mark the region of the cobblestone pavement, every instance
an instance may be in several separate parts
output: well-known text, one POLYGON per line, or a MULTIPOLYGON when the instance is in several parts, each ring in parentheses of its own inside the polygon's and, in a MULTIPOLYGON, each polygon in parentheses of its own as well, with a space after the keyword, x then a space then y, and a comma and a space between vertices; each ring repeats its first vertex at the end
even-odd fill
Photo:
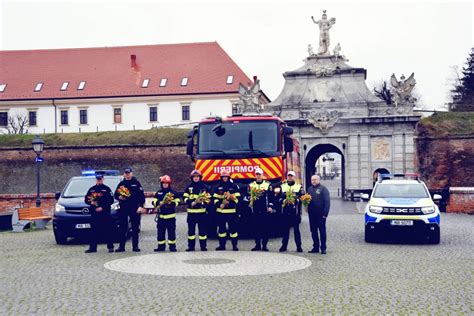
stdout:
MULTIPOLYGON (((474 314, 473 280, 474 262, 474 216, 450 214, 442 214, 442 240, 440 245, 400 244, 366 244, 363 239, 363 215, 356 212, 354 204, 334 203, 334 207, 346 207, 343 211, 335 211, 328 219, 328 255, 294 253, 294 244, 290 239, 290 250, 285 256, 310 260, 311 264, 296 271, 274 274, 227 276, 169 276, 146 274, 136 274, 113 271, 103 266, 115 260, 133 257, 131 261, 183 254, 157 254, 152 251, 156 244, 153 216, 142 218, 141 253, 137 254, 129 250, 125 253, 107 253, 105 245, 101 245, 97 254, 84 254, 86 246, 76 244, 61 246, 55 244, 51 229, 14 234, 10 232, 0 233, 0 291, 1 295, 0 314, 148 314, 153 313, 176 314, 307 313, 360 314, 372 313, 474 314)), ((240 241, 241 254, 236 258, 232 252, 225 253, 209 251, 205 257, 198 251, 194 257, 185 255, 188 265, 203 264, 216 265, 235 264, 236 260, 251 256, 250 261, 283 260, 278 252, 280 241, 275 239, 270 241, 271 258, 262 253, 245 252, 254 246, 251 240, 240 241)), ((185 215, 181 213, 178 217, 178 251, 186 249, 185 215)), ((305 216, 302 228, 304 250, 309 250, 311 244, 307 219, 305 216)), ((209 248, 213 249, 217 242, 211 239, 209 248)))

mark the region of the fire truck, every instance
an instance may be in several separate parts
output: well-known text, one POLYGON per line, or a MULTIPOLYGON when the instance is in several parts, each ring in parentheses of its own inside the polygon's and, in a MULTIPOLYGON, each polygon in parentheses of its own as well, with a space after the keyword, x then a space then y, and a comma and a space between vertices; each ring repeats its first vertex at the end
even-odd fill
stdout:
MULTIPOLYGON (((246 193, 248 184, 255 179, 254 171, 258 166, 264 171, 266 180, 274 184, 279 183, 285 179, 287 171, 292 170, 296 171, 298 182, 301 178, 299 151, 299 145, 296 139, 292 139, 293 129, 285 124, 279 117, 268 115, 255 115, 251 116, 233 115, 225 118, 217 117, 212 117, 203 120, 188 133, 187 153, 195 163, 195 168, 201 172, 203 181, 211 187, 220 179, 220 173, 224 170, 231 173, 233 182, 239 185, 242 196, 246 193)), ((252 236, 250 221, 251 216, 248 204, 243 201, 238 206, 240 217, 240 227, 239 236, 252 236)), ((211 209, 211 232, 215 232, 215 224, 213 213, 211 209)), ((275 222, 275 232, 279 231, 279 225, 275 222)))

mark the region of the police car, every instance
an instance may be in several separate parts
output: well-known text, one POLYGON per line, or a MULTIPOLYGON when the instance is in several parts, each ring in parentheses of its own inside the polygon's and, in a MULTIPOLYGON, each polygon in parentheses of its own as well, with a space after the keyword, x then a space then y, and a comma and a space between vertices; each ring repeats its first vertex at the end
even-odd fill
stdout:
POLYGON ((368 201, 365 211, 365 242, 373 242, 386 237, 404 237, 413 234, 426 239, 433 244, 439 244, 440 240, 440 212, 438 206, 432 201, 441 199, 441 195, 435 194, 432 199, 426 185, 419 179, 417 174, 383 174, 379 178, 370 197, 367 193, 361 195, 362 200, 368 201))
MULTIPOLYGON (((90 231, 91 225, 91 217, 89 207, 84 201, 85 196, 89 188, 96 184, 95 173, 100 173, 104 174, 104 184, 109 186, 113 192, 122 178, 118 170, 87 170, 82 172, 82 175, 73 177, 69 180, 62 192, 56 192, 56 198, 57 202, 55 206, 53 220, 53 226, 54 236, 57 244, 66 244, 69 237, 87 237, 90 231)), ((119 208, 119 204, 116 200, 111 208, 111 216, 113 217, 116 229, 114 233, 118 235, 118 226, 119 220, 117 212, 119 208)))

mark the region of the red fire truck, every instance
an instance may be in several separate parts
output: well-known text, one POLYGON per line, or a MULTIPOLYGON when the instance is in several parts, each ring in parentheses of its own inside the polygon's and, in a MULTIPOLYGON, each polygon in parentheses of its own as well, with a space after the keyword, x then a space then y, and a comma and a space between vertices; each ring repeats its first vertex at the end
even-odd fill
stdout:
MULTIPOLYGON (((258 115, 252 116, 234 115, 225 118, 215 117, 204 119, 188 133, 188 140, 187 153, 195 163, 195 169, 201 171, 204 183, 212 186, 220 177, 220 172, 224 170, 229 171, 232 175, 232 180, 240 186, 242 193, 246 192, 248 183, 254 180, 254 174, 255 168, 259 167, 264 171, 266 179, 272 183, 278 183, 285 179, 287 170, 295 170, 299 181, 301 177, 299 158, 299 145, 296 140, 291 137, 293 129, 287 126, 284 121, 277 117, 269 115, 258 115)), ((244 203, 239 203, 239 210, 241 217, 240 234, 247 235, 250 231, 250 208, 244 203)))

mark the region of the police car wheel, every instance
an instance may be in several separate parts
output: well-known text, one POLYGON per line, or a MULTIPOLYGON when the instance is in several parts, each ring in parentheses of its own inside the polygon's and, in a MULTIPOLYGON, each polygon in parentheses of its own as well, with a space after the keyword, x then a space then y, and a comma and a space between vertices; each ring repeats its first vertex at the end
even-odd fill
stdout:
POLYGON ((60 245, 62 245, 67 244, 68 236, 60 232, 56 231, 54 231, 54 235, 56 243, 60 245))
POLYGON ((365 242, 370 243, 372 243, 376 241, 376 239, 375 232, 371 231, 369 228, 365 227, 365 242))

